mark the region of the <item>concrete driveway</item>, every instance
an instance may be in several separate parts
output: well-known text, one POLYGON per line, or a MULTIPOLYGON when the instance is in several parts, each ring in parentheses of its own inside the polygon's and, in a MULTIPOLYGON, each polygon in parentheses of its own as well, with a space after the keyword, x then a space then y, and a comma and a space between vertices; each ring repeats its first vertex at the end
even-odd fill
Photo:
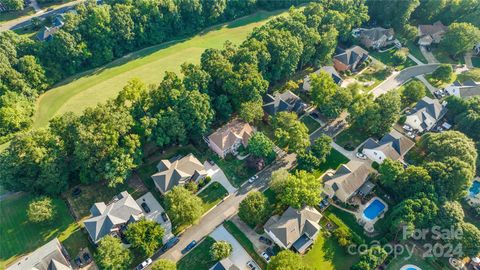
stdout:
POLYGON ((207 160, 204 164, 206 171, 207 169, 207 174, 211 177, 212 181, 208 184, 215 182, 219 183, 227 190, 229 194, 233 194, 237 189, 230 182, 226 176, 221 168, 216 165, 216 164, 212 166, 207 160))
POLYGON ((143 212, 146 219, 154 221, 160 224, 164 228, 165 232, 162 241, 165 244, 170 238, 174 236, 171 231, 172 229, 172 225, 169 219, 165 221, 161 215, 164 211, 165 212, 163 208, 155 198, 150 191, 136 200, 137 204, 141 206, 143 212), (142 206, 142 202, 146 204, 150 210, 148 214, 142 206))
POLYGON ((223 225, 221 225, 213 231, 210 235, 213 238, 217 241, 225 241, 229 242, 232 246, 232 254, 228 257, 233 263, 241 269, 247 269, 247 262, 253 260, 237 240, 225 229, 223 225))

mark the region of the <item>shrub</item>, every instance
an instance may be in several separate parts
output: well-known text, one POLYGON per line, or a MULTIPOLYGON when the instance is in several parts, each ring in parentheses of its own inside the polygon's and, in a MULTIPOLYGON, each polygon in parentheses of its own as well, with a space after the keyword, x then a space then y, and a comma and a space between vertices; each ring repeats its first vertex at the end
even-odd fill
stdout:
POLYGON ((452 81, 453 79, 454 74, 453 73, 453 69, 451 65, 449 64, 442 64, 432 73, 432 77, 439 81, 448 82, 452 81))
POLYGON ((52 199, 47 197, 39 197, 41 198, 35 199, 29 203, 27 211, 27 216, 29 221, 35 223, 39 223, 51 221, 53 220, 55 213, 55 208, 53 204, 52 199))
POLYGON ((380 166, 380 164, 375 161, 374 161, 371 166, 373 167, 371 168, 375 168, 373 169, 378 170, 380 166))
POLYGON ((203 187, 203 185, 200 185, 204 183, 202 182, 204 181, 200 180, 198 185, 195 181, 189 181, 186 185, 185 183, 185 188, 194 194, 197 192, 200 186, 203 187))
POLYGON ((403 125, 405 123, 406 119, 406 115, 403 115, 399 118, 398 123, 403 125))
POLYGON ((229 242, 225 241, 218 241, 211 246, 210 250, 210 254, 212 258, 212 259, 217 261, 225 258, 231 255, 232 251, 232 246, 229 242))

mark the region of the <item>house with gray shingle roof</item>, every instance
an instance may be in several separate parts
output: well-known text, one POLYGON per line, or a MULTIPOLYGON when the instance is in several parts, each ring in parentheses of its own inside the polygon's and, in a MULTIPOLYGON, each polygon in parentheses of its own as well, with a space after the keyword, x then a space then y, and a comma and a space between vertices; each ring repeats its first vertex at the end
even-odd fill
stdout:
POLYGON ((165 193, 175 186, 184 184, 189 181, 197 181, 206 177, 207 176, 207 172, 204 166, 192 153, 186 156, 176 160, 171 161, 167 160, 161 160, 157 166, 158 172, 151 176, 158 190, 163 194, 165 193))
MULTIPOLYGON (((321 71, 323 71, 331 75, 333 80, 337 85, 341 85, 341 84, 343 81, 339 74, 338 73, 333 66, 322 66, 321 68, 314 72, 314 74, 320 74, 321 71)), ((305 76, 303 82, 303 90, 306 91, 310 91, 311 87, 310 80, 310 75, 305 76)))
POLYGON ((367 51, 362 48, 358 46, 354 46, 345 50, 337 47, 337 54, 333 58, 334 66, 337 71, 348 71, 355 72, 361 64, 368 59, 369 55, 367 51))
POLYGON ((273 116, 278 113, 283 111, 292 112, 299 114, 303 113, 307 106, 297 95, 290 91, 286 91, 283 93, 278 93, 273 96, 268 93, 264 99, 263 111, 267 114, 273 116))
POLYGON ((264 230, 274 241, 277 245, 285 249, 290 249, 292 246, 298 253, 304 253, 313 243, 318 235, 320 228, 319 222, 322 216, 314 207, 306 206, 301 209, 297 209, 290 207, 280 216, 278 215, 273 216, 268 220, 264 226, 264 230))
POLYGON ((438 21, 431 25, 419 25, 418 28, 418 33, 419 37, 418 44, 422 46, 429 46, 433 43, 436 44, 440 43, 441 40, 446 32, 448 28, 447 26, 443 25, 443 23, 439 21, 438 21))
POLYGON ((445 106, 438 101, 437 99, 433 99, 428 97, 425 97, 420 100, 412 110, 406 117, 405 124, 411 127, 419 132, 423 132, 431 130, 436 124, 445 114, 447 110, 445 106))
POLYGON ((378 49, 393 43, 394 39, 394 33, 393 28, 387 29, 380 27, 377 27, 369 29, 362 29, 359 36, 361 44, 368 48, 378 49))
POLYGON ((409 139, 397 131, 393 129, 391 132, 382 137, 380 141, 375 140, 371 138, 368 139, 363 146, 362 152, 370 159, 380 164, 387 158, 394 160, 398 160, 402 161, 405 154, 414 146, 414 142, 409 139))
POLYGON ((476 96, 480 96, 480 84, 472 80, 468 80, 462 83, 458 81, 456 81, 451 85, 445 88, 445 92, 446 90, 449 95, 454 95, 463 99, 468 99, 476 96))
POLYGON ((113 201, 107 205, 103 202, 95 203, 90 210, 92 217, 84 221, 84 225, 92 242, 96 244, 102 238, 107 235, 117 235, 124 225, 128 224, 128 223, 137 221, 143 217, 143 211, 134 199, 127 191, 124 191, 114 197, 113 201))
POLYGON ((19 259, 6 268, 6 270, 69 270, 73 269, 68 259, 68 254, 61 244, 57 238, 54 239, 42 246, 37 249, 31 253, 19 259))
POLYGON ((343 164, 339 167, 335 173, 326 173, 323 178, 324 184, 324 192, 331 198, 335 196, 337 198, 341 201, 346 203, 352 196, 356 194, 358 190, 368 179, 369 175, 371 172, 371 168, 364 163, 356 160, 350 160, 347 164, 343 164))

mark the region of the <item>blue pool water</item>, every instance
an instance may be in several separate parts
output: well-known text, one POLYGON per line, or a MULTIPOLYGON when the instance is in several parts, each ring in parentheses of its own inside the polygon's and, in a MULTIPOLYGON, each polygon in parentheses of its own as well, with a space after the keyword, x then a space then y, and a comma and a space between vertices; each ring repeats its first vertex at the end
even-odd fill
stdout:
POLYGON ((363 214, 366 219, 373 220, 384 210, 386 206, 379 200, 378 199, 374 199, 367 207, 367 208, 364 209, 363 214))
POLYGON ((474 181, 472 186, 469 191, 470 191, 470 194, 472 197, 480 193, 480 182, 476 181, 474 181))

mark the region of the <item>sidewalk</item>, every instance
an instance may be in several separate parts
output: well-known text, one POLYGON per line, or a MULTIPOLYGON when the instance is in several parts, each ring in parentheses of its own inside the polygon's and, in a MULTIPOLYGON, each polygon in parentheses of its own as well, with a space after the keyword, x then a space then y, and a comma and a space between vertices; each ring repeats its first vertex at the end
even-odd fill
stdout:
POLYGON ((416 77, 418 79, 423 83, 432 94, 433 95, 435 96, 435 93, 438 89, 433 86, 425 79, 424 75, 420 75, 416 77))

